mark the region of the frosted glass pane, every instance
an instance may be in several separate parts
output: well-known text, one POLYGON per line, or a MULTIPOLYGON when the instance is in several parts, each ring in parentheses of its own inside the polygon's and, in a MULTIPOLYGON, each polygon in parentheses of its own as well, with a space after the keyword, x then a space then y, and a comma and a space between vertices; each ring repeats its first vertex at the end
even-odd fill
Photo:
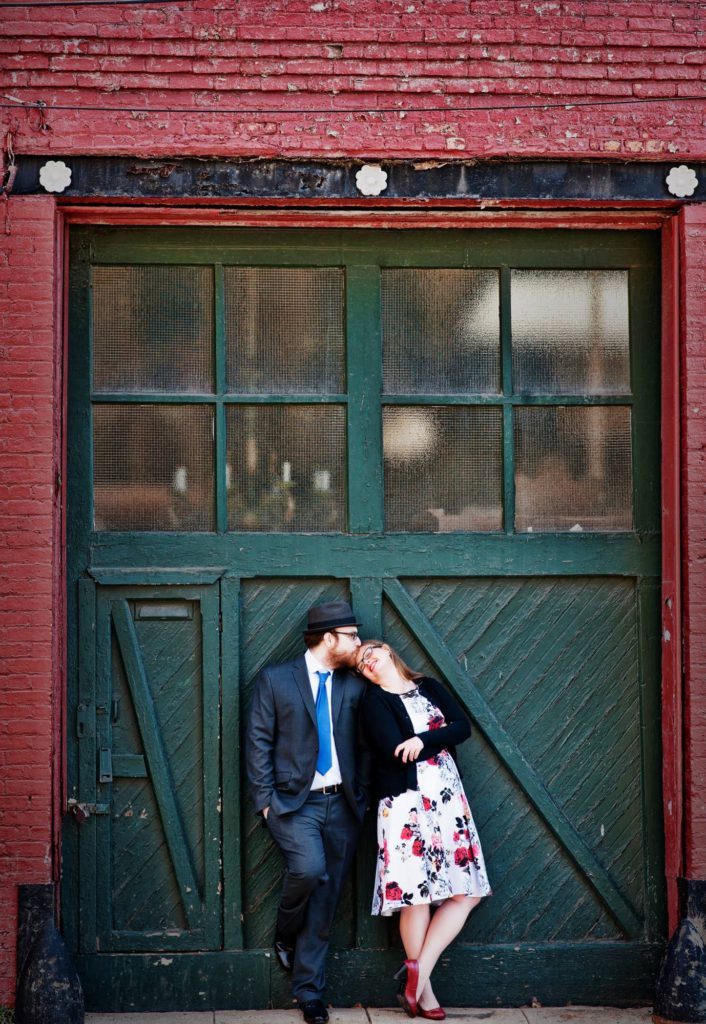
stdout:
POLYGON ((383 436, 385 467, 385 523, 387 531, 424 532, 489 531, 502 529, 502 413, 500 409, 487 407, 400 406, 385 408, 383 414, 383 436))
POLYGON ((340 268, 231 267, 224 270, 225 292, 228 391, 244 394, 274 394, 339 393, 345 389, 344 275, 340 268))
POLYGON ((516 531, 611 531, 632 529, 632 502, 631 413, 628 407, 519 407, 515 412, 515 441, 516 531))
POLYGON ((630 393, 628 272, 620 270, 518 270, 511 273, 512 314, 513 384, 515 394, 580 394, 603 395, 626 394, 630 393))
POLYGON ((203 406, 121 405, 94 405, 94 529, 99 530, 127 530, 194 531, 214 529, 213 471, 213 416, 211 408, 203 406))
POLYGON ((287 532, 293 531, 332 532, 345 530, 346 449, 345 410, 342 406, 283 405, 261 406, 246 405, 229 408, 228 413, 228 446, 227 483, 229 491, 229 528, 236 530, 287 532))
POLYGON ((93 269, 93 388, 97 392, 211 392, 213 388, 213 274, 210 268, 179 266, 98 266, 93 269))
POLYGON ((383 365, 384 391, 390 394, 437 394, 498 393, 500 376, 499 286, 497 270, 439 269, 389 269, 382 272, 383 365))

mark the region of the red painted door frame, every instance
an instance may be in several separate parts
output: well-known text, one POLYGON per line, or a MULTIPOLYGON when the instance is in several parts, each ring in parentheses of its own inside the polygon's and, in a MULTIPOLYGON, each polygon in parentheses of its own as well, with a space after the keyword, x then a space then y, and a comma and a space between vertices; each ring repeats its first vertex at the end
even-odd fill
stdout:
MULTIPOLYGON (((669 935, 678 924, 677 878, 683 874, 684 854, 683 825, 684 810, 683 745, 681 542, 680 357, 680 271, 681 205, 628 202, 604 205, 578 201, 558 207, 554 202, 521 203, 509 202, 480 203, 401 201, 391 204, 380 201, 300 203, 264 200, 213 204, 184 201, 174 203, 113 203, 75 200, 57 205, 66 240, 72 224, 166 226, 186 225, 287 227, 442 228, 485 228, 633 230, 661 230, 662 250, 661 465, 662 577, 662 696, 663 806, 669 935)), ((57 631, 57 662, 64 667, 57 682, 61 708, 66 709, 65 632, 65 492, 60 517, 61 554, 55 575, 55 593, 64 629, 57 631)), ((57 723, 58 777, 62 778, 61 795, 57 792, 55 822, 56 865, 60 864, 60 816, 66 809, 65 723, 57 723)), ((65 321, 62 345, 57 346, 56 368, 59 408, 65 407, 65 390, 61 384, 67 362, 65 321)), ((64 292, 57 296, 57 322, 64 322, 68 264, 65 247, 57 259, 63 263, 64 292)), ((66 480, 66 444, 64 436, 61 475, 66 480)))

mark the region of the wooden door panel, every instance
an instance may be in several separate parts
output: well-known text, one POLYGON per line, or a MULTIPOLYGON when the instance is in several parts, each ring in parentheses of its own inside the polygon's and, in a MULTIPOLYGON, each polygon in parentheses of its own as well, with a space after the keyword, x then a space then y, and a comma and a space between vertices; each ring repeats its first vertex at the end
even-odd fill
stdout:
MULTIPOLYGON (((283 861, 246 797, 243 743, 253 682, 261 666, 300 654, 306 610, 319 601, 351 597, 366 635, 389 639, 411 665, 447 681, 474 720, 474 735, 458 752, 495 894, 481 903, 440 967, 440 987, 450 1004, 637 1001, 651 992, 664 929, 659 764, 658 248, 645 232, 86 229, 73 235, 69 425, 69 718, 69 793, 98 810, 84 825, 67 819, 65 923, 94 1009, 172 1009, 290 1005, 290 986, 270 954, 283 861), (298 390, 280 353, 309 352, 311 303, 297 304, 297 288, 281 290, 282 352, 272 351, 254 392, 238 367, 240 328, 261 306, 260 285, 244 288, 245 304, 233 313, 239 279, 298 279, 302 270, 341 278, 340 378, 322 393, 317 372, 298 390), (558 269, 579 299, 609 278, 620 293, 622 372, 595 388, 582 358, 592 314, 585 302, 583 327, 562 315, 552 363, 564 383, 522 375, 544 352, 546 318, 522 338, 523 313, 538 307, 527 273, 546 279, 558 269), (154 274, 178 291, 185 274, 204 314, 198 334, 168 339, 176 354, 156 383, 149 371, 156 350, 139 339, 164 336, 161 304, 145 307, 121 282, 154 274), (310 409, 346 422, 333 456, 324 438, 285 428, 310 409), (345 517, 308 517, 337 474, 346 480, 345 517), (445 373, 461 349, 469 359, 493 350, 497 389, 462 361, 451 384, 445 373), (105 359, 113 337, 108 281, 121 296, 125 351, 105 359), (170 375, 199 350, 208 369, 192 393, 170 375), (469 514, 486 507, 487 487, 465 487, 478 468, 489 471, 496 491, 493 520, 469 514), (171 510, 194 507, 197 517, 147 515, 155 487, 171 510), (496 281, 456 303, 443 282, 496 281), (484 309, 493 321, 480 347, 459 324, 474 324, 484 309), (624 426, 615 435, 631 457, 615 462, 607 438, 614 413, 624 426), (416 286, 390 299, 396 280, 409 274, 429 281, 421 301, 416 286), (478 425, 487 412, 498 422, 494 454, 478 425), (620 516, 601 508, 605 480, 620 499, 620 516), (108 751, 113 780, 97 781, 108 751), (232 427, 243 419, 260 425, 243 435, 232 427), (113 517, 115 501, 131 514, 113 517), (556 489, 567 507, 558 516, 556 489)), ((335 926, 328 995, 337 1004, 390 1001, 390 974, 400 954, 397 922, 370 918, 376 827, 370 814, 335 926)), ((546 308, 567 306, 557 285, 546 308)))
MULTIPOLYGON (((530 920, 537 914, 537 925, 515 934, 504 912, 503 897, 489 901, 478 916, 485 921, 484 935, 490 940, 544 940, 558 928, 575 942, 594 935, 595 927, 635 938, 645 931, 642 787, 637 601, 634 581, 595 577, 586 579, 468 580, 415 580, 392 584, 384 615, 385 634, 411 663, 446 677, 484 730, 490 746, 461 748, 461 763, 467 766, 480 820, 488 822, 480 837, 496 851, 489 859, 502 873, 492 881, 498 895, 505 889, 518 896, 517 859, 512 853, 519 843, 543 870, 541 882, 521 896, 530 920), (571 904, 557 903, 555 913, 547 912, 556 892, 568 883, 568 873, 578 868, 583 891, 574 891, 571 904), (596 901, 604 904, 566 926, 575 904, 596 901), (500 780, 519 790, 520 801, 499 798, 493 788, 500 780), (547 830, 552 844, 542 852, 541 832, 547 830)), ((477 937, 478 919, 471 919, 467 928, 477 937)))
POLYGON ((164 588, 99 588, 97 598, 97 685, 99 772, 110 757, 112 777, 101 784, 111 812, 96 819, 98 855, 96 943, 101 950, 153 948, 157 935, 166 948, 202 948, 219 944, 220 929, 218 786, 218 601, 213 589, 164 588))

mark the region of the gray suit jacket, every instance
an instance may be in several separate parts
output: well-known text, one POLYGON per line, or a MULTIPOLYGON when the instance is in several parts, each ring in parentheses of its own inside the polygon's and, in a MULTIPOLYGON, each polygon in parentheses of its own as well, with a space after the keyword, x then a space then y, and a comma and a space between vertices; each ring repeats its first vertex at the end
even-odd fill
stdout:
MULTIPOLYGON (((279 815, 291 813, 300 808, 309 794, 316 767, 318 744, 315 705, 303 654, 292 661, 263 668, 256 679, 246 734, 246 761, 252 799, 258 812, 269 806, 279 815)), ((370 756, 360 742, 361 732, 358 725, 358 708, 367 684, 359 677, 348 670, 335 670, 332 679, 332 716, 334 737, 345 796, 357 818, 362 819, 366 807, 370 773, 370 756)))

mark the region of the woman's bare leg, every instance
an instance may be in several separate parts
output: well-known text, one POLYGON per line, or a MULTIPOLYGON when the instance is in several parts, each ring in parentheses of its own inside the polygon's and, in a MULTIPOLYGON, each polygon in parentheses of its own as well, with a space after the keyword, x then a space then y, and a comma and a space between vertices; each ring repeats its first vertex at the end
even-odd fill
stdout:
MULTIPOLYGON (((422 950, 430 923, 431 914, 429 903, 402 908, 400 912, 400 935, 407 959, 418 960, 422 950)), ((429 982, 427 983, 420 995, 425 1008, 430 1009, 439 1005, 429 982)))
MULTIPOLYGON (((428 1009, 432 1008, 425 1000, 432 995, 429 983, 430 976, 440 956, 461 931, 471 910, 480 902, 480 897, 460 896, 450 897, 436 910, 426 930, 423 944, 416 957, 419 963, 419 977, 417 991, 417 999, 428 1009)), ((400 925, 402 931, 402 919, 400 925)))

